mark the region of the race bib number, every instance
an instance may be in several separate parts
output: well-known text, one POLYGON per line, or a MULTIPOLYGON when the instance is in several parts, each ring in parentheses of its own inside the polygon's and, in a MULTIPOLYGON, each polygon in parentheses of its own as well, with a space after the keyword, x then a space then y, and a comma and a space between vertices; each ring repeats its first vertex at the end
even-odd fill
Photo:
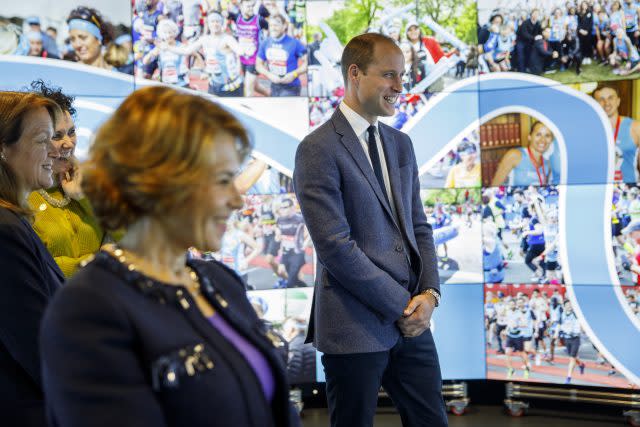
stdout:
POLYGON ((238 41, 240 48, 241 53, 242 51, 242 56, 249 58, 255 55, 257 47, 254 39, 250 38, 246 38, 240 37, 238 41))
POLYGON ((281 77, 287 73, 287 62, 288 56, 287 52, 283 49, 279 47, 270 47, 266 52, 267 62, 268 60, 269 71, 281 77))
POLYGON ((208 57, 206 61, 206 71, 211 74, 221 74, 222 70, 221 64, 220 63, 216 58, 212 57, 208 57))
POLYGON ((616 146, 615 151, 615 164, 614 181, 617 182, 621 182, 623 181, 623 177, 622 173, 621 168, 623 161, 623 154, 620 148, 616 146))
POLYGON ((142 37, 147 40, 152 40, 153 38, 153 36, 154 26, 150 25, 144 25, 142 29, 142 37))
POLYGON ((294 249, 295 247, 295 236, 287 235, 282 235, 281 238, 281 242, 283 249, 288 250, 294 249))
POLYGON ((170 63, 163 66, 162 72, 161 79, 162 77, 162 82, 172 84, 176 84, 178 81, 178 74, 177 69, 175 63, 170 63))

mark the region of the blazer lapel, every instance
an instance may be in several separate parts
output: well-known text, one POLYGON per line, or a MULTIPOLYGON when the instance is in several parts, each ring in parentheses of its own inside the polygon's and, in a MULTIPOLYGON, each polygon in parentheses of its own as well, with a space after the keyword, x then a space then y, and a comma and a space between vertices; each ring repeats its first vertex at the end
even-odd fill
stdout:
POLYGON ((364 175, 369 183, 380 202, 393 220, 393 215, 375 175, 372 167, 365 153, 361 144, 350 125, 338 107, 333 115, 331 120, 333 121, 336 132, 341 136, 341 140, 354 159, 357 165, 364 175))
POLYGON ((399 223, 399 227, 406 234, 407 227, 406 226, 404 213, 405 209, 401 192, 402 186, 400 174, 397 148, 394 137, 387 130, 383 124, 379 124, 379 130, 381 137, 384 152, 388 168, 392 195, 394 200, 399 223))

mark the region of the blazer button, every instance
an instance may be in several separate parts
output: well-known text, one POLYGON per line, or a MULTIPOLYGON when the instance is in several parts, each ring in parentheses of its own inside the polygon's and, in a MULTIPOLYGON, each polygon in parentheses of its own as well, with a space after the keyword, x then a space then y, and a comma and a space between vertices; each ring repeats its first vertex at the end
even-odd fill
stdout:
POLYGON ((403 250, 402 245, 398 244, 395 248, 396 252, 402 252, 403 250))

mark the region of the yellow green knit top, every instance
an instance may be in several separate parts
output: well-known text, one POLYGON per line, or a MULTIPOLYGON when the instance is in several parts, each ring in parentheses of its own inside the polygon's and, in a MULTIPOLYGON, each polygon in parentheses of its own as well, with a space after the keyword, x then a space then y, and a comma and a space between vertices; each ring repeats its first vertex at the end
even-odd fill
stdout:
MULTIPOLYGON (((61 208, 55 207, 50 204, 37 192, 32 192, 28 198, 29 204, 34 213, 35 219, 33 225, 34 230, 42 240, 64 274, 68 278, 76 272, 81 261, 99 251, 104 234, 97 222, 87 199, 77 200, 71 199, 69 204, 61 208)), ((47 190, 49 195, 58 200, 62 200, 64 195, 58 187, 47 190)))

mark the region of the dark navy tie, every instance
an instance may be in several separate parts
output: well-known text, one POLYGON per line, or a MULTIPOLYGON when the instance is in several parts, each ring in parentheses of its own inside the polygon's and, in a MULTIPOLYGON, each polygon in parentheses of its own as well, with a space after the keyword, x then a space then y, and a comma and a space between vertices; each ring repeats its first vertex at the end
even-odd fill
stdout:
POLYGON ((387 202, 389 202, 387 195, 386 187, 384 182, 384 178, 381 165, 380 157, 377 146, 375 135, 375 126, 372 125, 367 128, 368 136, 368 148, 369 154, 374 172, 387 202))

